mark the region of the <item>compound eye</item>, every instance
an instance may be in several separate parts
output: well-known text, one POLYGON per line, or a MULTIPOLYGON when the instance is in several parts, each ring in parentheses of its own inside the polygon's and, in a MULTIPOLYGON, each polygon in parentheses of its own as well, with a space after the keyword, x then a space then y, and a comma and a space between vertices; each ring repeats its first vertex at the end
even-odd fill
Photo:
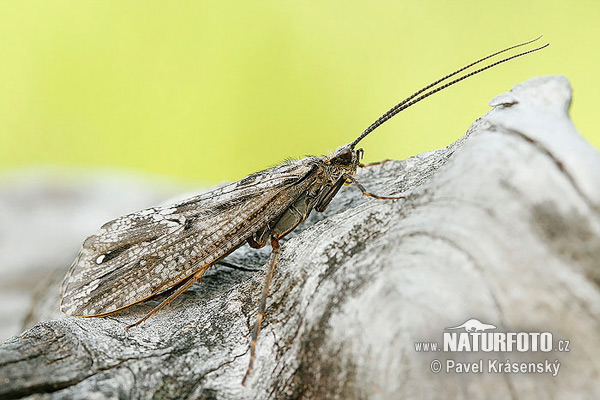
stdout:
POLYGON ((351 149, 345 148, 339 154, 340 159, 347 163, 349 163, 353 160, 352 159, 353 154, 351 149))

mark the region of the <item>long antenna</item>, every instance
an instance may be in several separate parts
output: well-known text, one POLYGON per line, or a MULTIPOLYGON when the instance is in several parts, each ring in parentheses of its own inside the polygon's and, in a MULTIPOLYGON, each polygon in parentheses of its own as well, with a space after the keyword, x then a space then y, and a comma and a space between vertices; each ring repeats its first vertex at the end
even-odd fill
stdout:
POLYGON ((541 35, 532 40, 508 47, 473 62, 447 75, 424 87, 399 103, 393 107, 375 121, 356 138, 350 145, 352 149, 365 137, 384 123, 403 110, 434 94, 465 79, 513 59, 529 54, 549 46, 549 43, 539 47, 505 58, 466 74, 419 96, 422 93, 449 78, 479 63, 497 55, 513 49, 519 47, 529 44, 541 38, 541 35))

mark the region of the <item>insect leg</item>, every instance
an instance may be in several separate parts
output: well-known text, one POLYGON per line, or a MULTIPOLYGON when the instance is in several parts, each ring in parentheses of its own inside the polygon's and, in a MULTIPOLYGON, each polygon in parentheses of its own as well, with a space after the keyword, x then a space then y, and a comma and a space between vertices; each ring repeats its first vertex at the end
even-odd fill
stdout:
POLYGON ((357 187, 361 190, 362 194, 376 199, 387 200, 393 200, 406 199, 406 197, 404 196, 396 196, 392 197, 386 196, 381 196, 373 194, 367 191, 362 184, 359 183, 357 179, 352 176, 348 174, 343 174, 342 177, 351 182, 357 185, 357 187))
POLYGON ((333 183, 335 184, 328 189, 330 190, 325 190, 321 196, 318 200, 315 208, 318 212, 322 212, 326 210, 329 204, 338 192, 342 186, 346 183, 346 179, 344 177, 340 177, 337 182, 333 183))
POLYGON ((257 340, 261 327, 263 319, 265 315, 267 300, 271 283, 273 278, 279 256, 280 248, 279 242, 277 238, 273 237, 271 239, 272 253, 269 262, 269 268, 265 279, 260 302, 258 308, 256 319, 251 336, 250 349, 250 358, 248 368, 242 381, 242 385, 245 385, 246 380, 251 372, 254 362, 256 354, 256 346, 257 340))
POLYGON ((191 287, 194 282, 202 277, 205 272, 211 264, 209 264, 193 275, 187 278, 187 279, 176 291, 171 294, 163 301, 137 322, 126 327, 126 331, 129 331, 130 328, 135 327, 139 325, 146 320, 151 316, 156 313, 169 304, 185 291, 191 287))
MULTIPOLYGON (((259 249, 263 247, 267 244, 268 240, 264 237, 265 231, 259 231, 254 235, 248 238, 247 242, 252 248, 259 249)), ((268 225, 265 229, 269 229, 268 225)))
POLYGON ((365 168, 383 164, 393 160, 390 159, 385 159, 377 162, 365 163, 367 164, 360 163, 358 166, 361 168, 365 168))

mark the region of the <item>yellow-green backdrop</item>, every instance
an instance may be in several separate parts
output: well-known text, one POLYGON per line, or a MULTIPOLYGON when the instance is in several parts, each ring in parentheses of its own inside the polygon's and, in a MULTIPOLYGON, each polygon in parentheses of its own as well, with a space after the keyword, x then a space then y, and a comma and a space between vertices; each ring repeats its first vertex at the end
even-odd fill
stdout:
POLYGON ((248 1, 31 1, 3 0, 0 4, 0 172, 31 165, 60 165, 75 168, 113 168, 209 182, 236 179, 289 157, 324 153, 351 140, 394 103, 434 79, 459 66, 494 50, 544 34, 543 40, 552 43, 548 49, 486 73, 435 96, 398 116, 362 143, 369 161, 385 158, 401 158, 445 146, 460 137, 474 119, 484 113, 491 97, 532 76, 565 74, 574 86, 573 118, 581 133, 598 148, 600 139, 596 123, 597 97, 599 93, 600 1, 515 1, 248 1))

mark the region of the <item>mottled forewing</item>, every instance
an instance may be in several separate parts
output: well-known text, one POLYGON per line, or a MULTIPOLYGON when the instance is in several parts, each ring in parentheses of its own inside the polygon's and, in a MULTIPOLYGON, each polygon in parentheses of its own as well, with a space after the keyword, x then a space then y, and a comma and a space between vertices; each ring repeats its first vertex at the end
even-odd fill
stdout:
POLYGON ((79 316, 94 316, 108 314, 129 306, 170 288, 240 246, 247 238, 277 217, 302 193, 316 180, 316 167, 314 159, 306 158, 253 174, 239 181, 169 206, 150 208, 118 218, 103 225, 97 233, 87 238, 64 280, 61 289, 61 310, 68 315, 79 316))

